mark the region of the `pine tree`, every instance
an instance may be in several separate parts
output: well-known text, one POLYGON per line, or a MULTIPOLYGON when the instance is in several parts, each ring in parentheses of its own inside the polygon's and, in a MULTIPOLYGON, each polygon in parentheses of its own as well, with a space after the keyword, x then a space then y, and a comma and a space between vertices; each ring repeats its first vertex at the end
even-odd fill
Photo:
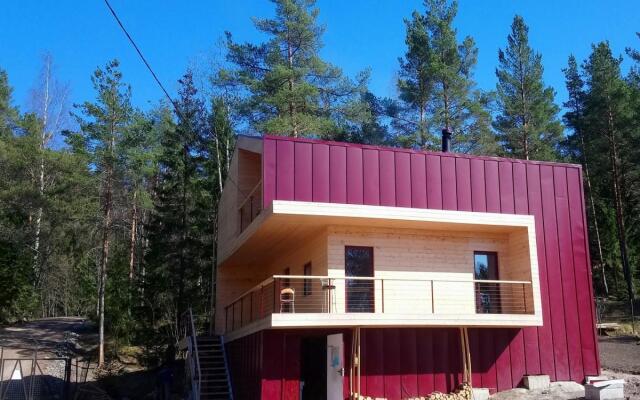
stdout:
POLYGON ((330 136, 343 130, 351 124, 367 120, 369 116, 366 105, 361 102, 359 95, 364 89, 368 74, 362 72, 354 82, 344 76, 340 69, 322 60, 319 55, 324 28, 317 23, 318 11, 313 0, 272 0, 275 5, 275 17, 271 19, 254 19, 255 27, 269 39, 261 44, 236 43, 227 31, 227 59, 236 68, 220 71, 217 79, 218 85, 232 86, 241 89, 241 101, 237 106, 240 114, 255 130, 264 133, 298 136, 321 135, 330 136))
POLYGON ((361 101, 367 104, 370 114, 370 119, 354 125, 339 134, 333 135, 333 140, 354 143, 377 145, 394 144, 394 138, 390 136, 389 127, 387 123, 390 111, 394 108, 395 104, 391 99, 378 97, 372 93, 367 91, 361 95, 361 101))
MULTIPOLYGON (((197 96, 191 72, 187 72, 180 81, 179 98, 176 102, 177 123, 164 121, 159 160, 159 173, 153 212, 148 228, 150 248, 145 261, 148 277, 145 283, 145 297, 158 299, 156 304, 167 323, 175 327, 179 326, 180 317, 188 306, 197 307, 196 312, 204 310, 209 287, 212 255, 213 250, 210 197, 206 164, 207 154, 203 151, 206 138, 207 113, 203 103, 197 96)), ((172 330, 173 336, 178 334, 172 330)))
POLYGON ((81 130, 73 140, 84 145, 84 151, 90 158, 90 162, 94 165, 101 181, 100 198, 102 211, 101 220, 101 254, 99 263, 98 286, 99 348, 99 364, 103 365, 105 358, 104 346, 105 306, 105 294, 107 286, 107 269, 110 255, 117 185, 122 171, 121 145, 132 118, 131 95, 131 88, 122 81, 122 74, 119 69, 119 63, 116 59, 107 63, 104 69, 98 68, 92 76, 92 81, 97 97, 94 103, 86 102, 79 106, 81 113, 77 118, 81 130))
POLYGON ((507 40, 508 44, 505 50, 500 49, 498 54, 499 66, 496 70, 499 113, 493 126, 498 131, 506 153, 512 157, 528 159, 553 160, 558 158, 557 149, 563 133, 562 126, 557 118, 559 108, 554 103, 554 90, 550 87, 545 87, 543 80, 542 56, 529 46, 529 29, 521 16, 515 15, 507 40))
POLYGON ((12 100, 12 89, 8 81, 8 77, 7 72, 0 68, 0 139, 8 137, 9 136, 17 118, 17 109, 11 104, 12 100))
POLYGON ((459 43, 456 37, 457 31, 452 25, 457 12, 457 1, 450 2, 446 0, 425 0, 426 11, 424 16, 414 12, 412 21, 407 22, 407 53, 401 63, 402 70, 398 86, 404 113, 411 111, 416 115, 411 119, 395 113, 395 126, 404 126, 399 139, 407 146, 438 149, 441 129, 452 133, 452 149, 457 152, 495 154, 497 148, 494 136, 490 128, 490 113, 486 110, 490 100, 488 96, 476 89, 472 76, 477 60, 477 50, 473 39, 468 36, 459 43))
POLYGON ((429 106, 433 91, 434 82, 430 68, 430 63, 432 58, 429 33, 426 24, 426 17, 414 10, 411 20, 405 20, 406 30, 405 44, 408 46, 404 58, 399 58, 400 66, 399 78, 397 84, 399 95, 399 99, 402 105, 394 115, 394 126, 404 133, 405 146, 410 147, 414 145, 421 148, 425 148, 432 144, 437 143, 438 139, 429 131, 428 120, 429 106))
POLYGON ((593 175, 599 178, 595 190, 599 191, 599 196, 606 205, 613 208, 613 224, 617 238, 618 255, 626 283, 626 293, 630 303, 634 296, 633 287, 633 276, 630 263, 629 232, 628 226, 630 215, 627 201, 632 195, 631 176, 635 167, 632 163, 630 149, 634 148, 637 138, 632 129, 632 121, 633 111, 630 106, 629 89, 621 75, 620 66, 623 59, 614 57, 608 43, 603 42, 593 46, 592 53, 583 65, 586 87, 584 118, 584 128, 586 151, 598 157, 594 164, 593 175))
POLYGON ((574 131, 567 137, 567 141, 564 147, 569 149, 571 153, 570 158, 575 159, 583 165, 584 173, 584 177, 588 199, 588 207, 591 218, 588 220, 590 229, 594 233, 590 236, 595 239, 596 257, 593 257, 596 262, 596 266, 600 267, 603 291, 607 296, 609 291, 606 274, 605 259, 603 254, 602 243, 594 194, 591 182, 591 176, 589 166, 589 154, 587 151, 585 140, 585 99, 586 95, 584 82, 580 74, 575 56, 571 55, 568 60, 568 66, 563 71, 565 75, 565 82, 568 94, 568 100, 563 104, 567 111, 563 117, 566 126, 574 131))

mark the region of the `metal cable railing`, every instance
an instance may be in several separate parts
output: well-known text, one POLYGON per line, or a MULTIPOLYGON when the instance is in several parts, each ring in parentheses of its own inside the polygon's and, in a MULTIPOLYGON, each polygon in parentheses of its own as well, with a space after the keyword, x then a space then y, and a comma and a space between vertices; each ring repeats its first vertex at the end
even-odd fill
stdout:
POLYGON ((482 280, 421 280, 406 278, 332 277, 320 276, 290 276, 276 275, 266 280, 240 296, 225 308, 225 326, 228 333, 273 314, 280 313, 300 314, 305 313, 335 314, 352 313, 366 313, 420 315, 454 314, 458 315, 479 314, 534 314, 532 286, 530 281, 482 280))

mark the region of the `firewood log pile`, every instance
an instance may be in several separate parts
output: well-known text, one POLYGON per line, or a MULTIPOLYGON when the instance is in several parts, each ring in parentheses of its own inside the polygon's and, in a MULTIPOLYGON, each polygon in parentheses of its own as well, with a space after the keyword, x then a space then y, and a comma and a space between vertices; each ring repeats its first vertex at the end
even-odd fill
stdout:
MULTIPOLYGON (((428 396, 414 397, 404 399, 406 400, 472 400, 473 398, 471 385, 463 382, 455 392, 446 394, 447 393, 435 392, 428 396)), ((384 400, 384 399, 368 397, 366 396, 357 396, 357 400, 384 400)))

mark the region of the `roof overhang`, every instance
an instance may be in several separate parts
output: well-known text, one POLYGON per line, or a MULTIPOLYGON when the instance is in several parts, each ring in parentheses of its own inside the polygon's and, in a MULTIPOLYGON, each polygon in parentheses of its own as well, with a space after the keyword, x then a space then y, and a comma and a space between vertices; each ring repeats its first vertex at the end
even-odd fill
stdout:
POLYGON ((313 236, 330 226, 364 226, 371 227, 490 233, 509 233, 526 229, 535 247, 535 226, 534 217, 530 215, 522 215, 394 207, 362 205, 274 200, 237 238, 234 244, 224 254, 220 254, 219 266, 255 264, 289 247, 292 240, 300 241, 313 236))

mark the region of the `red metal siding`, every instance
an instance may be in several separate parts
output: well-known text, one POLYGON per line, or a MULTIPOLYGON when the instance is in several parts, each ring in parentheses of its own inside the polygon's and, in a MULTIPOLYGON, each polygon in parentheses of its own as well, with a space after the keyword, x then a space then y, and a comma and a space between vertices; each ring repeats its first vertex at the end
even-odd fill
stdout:
POLYGON ((367 205, 380 205, 380 169, 379 164, 378 151, 365 149, 363 151, 363 170, 365 171, 363 179, 363 202, 367 205))
POLYGON ((313 164, 312 166, 312 145, 309 143, 295 143, 294 168, 294 198, 303 201, 313 201, 313 189, 312 184, 313 180, 308 178, 312 175, 313 164))
MULTIPOLYGON (((582 380, 584 376, 597 374, 599 370, 587 241, 581 172, 578 166, 438 153, 424 153, 407 150, 288 138, 266 137, 264 145, 264 195, 265 207, 274 199, 308 201, 310 189, 313 201, 457 210, 504 213, 532 214, 535 218, 544 326, 537 328, 511 329, 470 329, 474 383, 494 389, 503 389, 518 385, 524 374, 549 374, 553 380, 582 380), (298 147, 300 143, 312 146, 311 152, 304 146, 298 147)), ((458 380, 460 361, 454 350, 459 346, 456 332, 443 330, 416 330, 415 341, 412 334, 376 333, 375 329, 366 334, 366 350, 383 347, 390 350, 374 352, 363 366, 367 393, 374 397, 401 391, 446 390, 458 380), (394 370, 396 356, 403 353, 416 355, 416 360, 402 361, 416 371, 415 378, 394 370)))
POLYGON ((260 389, 261 385, 260 378, 261 374, 262 346, 262 333, 257 333, 252 335, 247 336, 226 344, 226 348, 235 398, 240 399, 253 399, 260 398, 261 393, 260 389))

